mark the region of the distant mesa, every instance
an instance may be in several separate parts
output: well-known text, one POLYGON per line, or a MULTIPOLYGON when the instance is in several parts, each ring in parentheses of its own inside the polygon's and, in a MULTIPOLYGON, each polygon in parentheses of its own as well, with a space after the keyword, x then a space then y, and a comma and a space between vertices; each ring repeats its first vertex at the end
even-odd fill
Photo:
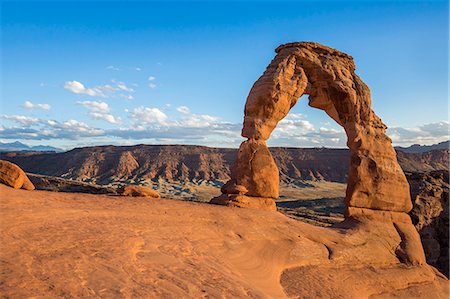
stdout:
MULTIPOLYGON (((57 177, 94 184, 106 185, 111 184, 121 185, 131 181, 138 182, 157 181, 161 180, 168 181, 211 182, 215 184, 222 184, 230 179, 231 169, 235 162, 237 155, 236 149, 186 145, 137 145, 133 146, 101 146, 77 148, 69 151, 60 153, 51 152, 1 152, 1 159, 9 161, 18 165, 26 172, 41 175, 57 177)), ((271 147, 270 152, 273 157, 279 173, 280 181, 286 184, 304 180, 311 181, 327 181, 343 183, 347 181, 349 169, 350 151, 346 149, 320 148, 299 148, 271 147)), ((449 149, 438 149, 420 153, 407 153, 397 149, 397 159, 404 172, 424 172, 448 169, 449 157, 449 149)))
POLYGON ((428 152, 434 150, 443 150, 447 149, 447 151, 450 147, 450 141, 445 141, 437 144, 431 145, 428 146, 424 145, 415 144, 408 147, 395 147, 395 149, 403 152, 410 153, 423 153, 428 152))
POLYGON ((0 160, 0 183, 1 183, 14 188, 17 189, 33 190, 36 188, 33 184, 29 179, 23 170, 17 165, 7 161, 0 160))

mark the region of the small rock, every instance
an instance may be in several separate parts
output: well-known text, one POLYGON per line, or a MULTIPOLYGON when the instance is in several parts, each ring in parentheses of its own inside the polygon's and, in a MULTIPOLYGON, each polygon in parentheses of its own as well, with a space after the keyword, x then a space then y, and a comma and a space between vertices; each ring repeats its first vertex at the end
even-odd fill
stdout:
POLYGON ((124 196, 141 197, 160 198, 160 194, 156 191, 148 187, 139 186, 135 185, 126 185, 119 188, 118 187, 117 193, 124 196))

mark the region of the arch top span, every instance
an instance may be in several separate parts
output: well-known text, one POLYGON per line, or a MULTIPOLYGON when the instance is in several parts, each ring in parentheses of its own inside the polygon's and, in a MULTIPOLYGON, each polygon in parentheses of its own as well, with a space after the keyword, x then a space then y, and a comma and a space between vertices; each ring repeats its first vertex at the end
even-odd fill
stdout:
POLYGON ((399 165, 390 139, 385 133, 386 127, 371 108, 370 90, 355 72, 356 67, 351 56, 334 49, 312 42, 298 42, 281 45, 276 50, 276 55, 263 74, 254 84, 249 93, 245 106, 242 136, 248 139, 241 144, 231 180, 223 187, 223 194, 228 195, 238 194, 258 198, 278 198, 278 171, 271 155, 265 143, 278 123, 286 116, 302 95, 309 94, 309 106, 323 110, 333 119, 344 128, 347 136, 347 144, 351 152, 351 156, 346 196, 347 212, 351 213, 351 207, 400 212, 408 212, 412 207, 409 191, 409 187, 404 174, 399 165))

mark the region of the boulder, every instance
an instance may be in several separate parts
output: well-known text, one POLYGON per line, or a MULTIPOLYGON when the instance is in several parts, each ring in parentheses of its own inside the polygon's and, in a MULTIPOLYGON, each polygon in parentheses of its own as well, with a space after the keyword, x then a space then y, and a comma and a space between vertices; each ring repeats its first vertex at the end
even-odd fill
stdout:
POLYGON ((277 210, 275 202, 272 198, 257 197, 253 197, 244 195, 234 194, 223 194, 210 200, 210 203, 220 205, 243 208, 262 210, 271 211, 275 211, 277 210))
POLYGON ((148 187, 133 185, 126 185, 119 188, 118 187, 117 193, 124 196, 141 197, 160 198, 160 194, 156 191, 148 187))
POLYGON ((16 189, 34 190, 35 188, 33 184, 29 179, 23 170, 17 165, 7 161, 0 160, 0 183, 10 186, 16 189))

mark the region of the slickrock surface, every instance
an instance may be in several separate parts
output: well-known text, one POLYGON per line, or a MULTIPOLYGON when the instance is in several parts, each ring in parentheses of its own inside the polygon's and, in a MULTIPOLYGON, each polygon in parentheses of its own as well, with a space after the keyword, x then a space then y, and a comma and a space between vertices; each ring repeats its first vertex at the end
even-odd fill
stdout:
POLYGON ((340 228, 321 228, 287 218, 280 213, 160 199, 136 198, 132 200, 118 196, 96 195, 19 190, 0 185, 0 243, 2 247, 0 254, 0 296, 12 298, 37 297, 91 297, 114 298, 122 297, 179 298, 233 297, 246 298, 356 298, 448 298, 448 280, 428 265, 410 266, 400 263, 395 253, 401 238, 391 224, 378 221, 348 222, 340 228))
POLYGON ((408 180, 411 186, 411 195, 413 199, 414 207, 410 214, 414 224, 420 234, 422 242, 428 263, 436 267, 449 278, 449 171, 436 171, 434 172, 419 174, 421 173, 408 174, 408 180))
POLYGON ((34 190, 35 188, 23 170, 18 166, 8 161, 0 160, 0 183, 4 184, 11 187, 18 189, 22 188, 28 190, 34 190))
POLYGON ((119 195, 137 197, 145 197, 156 198, 160 198, 160 194, 156 191, 148 187, 139 186, 135 185, 126 185, 117 189, 117 192, 119 195))

